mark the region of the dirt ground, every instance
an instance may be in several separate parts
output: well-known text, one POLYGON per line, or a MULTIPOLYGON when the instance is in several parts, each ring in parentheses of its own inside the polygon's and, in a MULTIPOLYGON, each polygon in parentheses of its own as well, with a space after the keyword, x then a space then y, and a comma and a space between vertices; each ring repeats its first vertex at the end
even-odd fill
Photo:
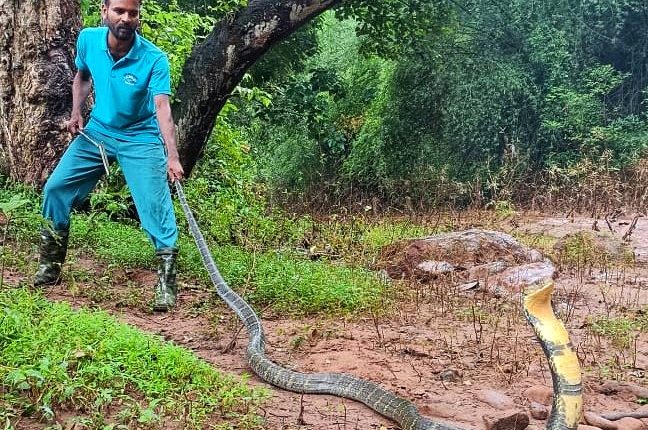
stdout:
MULTIPOLYGON (((414 401, 425 416, 466 429, 485 429, 484 417, 501 414, 512 409, 528 412, 531 405, 525 390, 551 387, 550 373, 538 342, 523 317, 519 303, 495 297, 483 290, 460 292, 445 282, 432 280, 424 283, 402 281, 393 285, 393 299, 385 303, 385 314, 364 317, 316 318, 294 319, 266 312, 262 316, 267 339, 267 356, 288 367, 305 372, 343 372, 376 381, 397 394, 414 401)), ((637 263, 604 268, 586 265, 561 271, 556 280, 555 305, 566 323, 584 371, 585 410, 597 413, 638 410, 636 390, 610 389, 609 381, 623 381, 646 387, 645 372, 648 368, 648 335, 636 336, 628 349, 592 333, 589 327, 591 317, 643 311, 648 303, 648 221, 639 217, 628 246, 634 250, 637 263)), ((99 304, 125 322, 189 348, 222 371, 239 375, 251 373, 245 361, 246 335, 231 312, 209 292, 184 283, 178 309, 170 314, 152 314, 139 306, 129 306, 126 299, 118 306, 106 307, 106 302, 99 304)), ((273 396, 261 412, 265 417, 267 429, 397 429, 396 425, 359 403, 329 396, 301 395, 270 388, 273 396)), ((592 232, 593 219, 526 216, 520 219, 502 221, 499 230, 531 236, 559 238, 578 231, 592 232)), ((626 232, 633 218, 628 217, 611 222, 599 221, 597 227, 616 244, 626 232)), ((79 306, 90 304, 90 299, 82 297, 63 284, 49 291, 49 299, 67 301, 79 306)), ((125 285, 154 285, 155 276, 152 272, 138 270, 121 273, 125 285)), ((544 421, 532 418, 529 429, 544 429, 544 421)), ((126 297, 129 293, 114 286, 113 294, 126 297)), ((253 376, 251 384, 268 386, 253 376)), ((141 299, 151 298, 147 288, 141 299)))

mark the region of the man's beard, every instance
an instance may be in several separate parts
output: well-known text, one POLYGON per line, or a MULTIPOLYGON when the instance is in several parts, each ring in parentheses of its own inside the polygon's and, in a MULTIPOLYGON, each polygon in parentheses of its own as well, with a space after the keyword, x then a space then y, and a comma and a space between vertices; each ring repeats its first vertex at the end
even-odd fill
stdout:
POLYGON ((135 26, 121 25, 115 25, 108 23, 109 29, 113 35, 117 39, 126 41, 131 39, 135 33, 136 28, 135 26))

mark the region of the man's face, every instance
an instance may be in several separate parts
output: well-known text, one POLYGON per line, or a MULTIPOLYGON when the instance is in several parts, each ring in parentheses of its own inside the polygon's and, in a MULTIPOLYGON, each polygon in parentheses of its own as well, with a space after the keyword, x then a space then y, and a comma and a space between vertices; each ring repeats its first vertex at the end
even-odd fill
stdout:
POLYGON ((108 5, 102 3, 102 18, 104 23, 108 26, 110 31, 117 40, 130 40, 134 34, 139 25, 139 14, 140 4, 139 0, 110 0, 108 5))

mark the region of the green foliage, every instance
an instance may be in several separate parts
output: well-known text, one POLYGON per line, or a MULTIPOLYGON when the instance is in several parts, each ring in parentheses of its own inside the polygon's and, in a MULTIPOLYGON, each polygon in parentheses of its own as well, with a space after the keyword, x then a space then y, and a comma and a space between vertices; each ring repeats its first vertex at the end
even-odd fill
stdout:
POLYGON ((385 56, 397 56, 414 48, 418 40, 429 37, 433 33, 441 32, 448 22, 452 12, 445 2, 433 2, 422 0, 358 0, 350 2, 346 2, 336 10, 336 16, 342 20, 350 18, 354 18, 357 22, 356 33, 362 40, 361 53, 375 53, 385 56))
POLYGON ((262 188, 254 183, 257 165, 248 146, 242 136, 225 121, 228 109, 236 109, 235 105, 227 105, 206 148, 204 160, 198 167, 192 180, 187 183, 186 190, 188 201, 200 220, 202 228, 218 243, 229 243, 243 245, 266 246, 280 240, 283 228, 277 217, 266 214, 266 206, 262 188))
POLYGON ((206 421, 222 423, 223 428, 259 428, 253 411, 266 395, 263 390, 253 390, 242 381, 223 375, 188 352, 120 323, 105 313, 71 309, 67 304, 47 302, 44 298, 21 289, 0 291, 0 349, 4 352, 0 358, 0 378, 4 392, 0 404, 0 419, 10 419, 25 415, 51 420, 55 409, 63 407, 84 411, 86 424, 100 428, 99 423, 109 419, 126 428, 159 428, 162 423, 182 422, 185 428, 201 429, 206 421))
POLYGON ((443 228, 437 226, 435 230, 432 230, 428 227, 415 224, 407 221, 391 220, 387 220, 369 226, 362 236, 362 242, 374 250, 378 251, 385 246, 400 240, 426 236, 443 232, 443 228))
MULTIPOLYGON (((553 86, 545 96, 540 133, 551 147, 551 155, 554 161, 558 157, 568 160, 577 160, 581 152, 594 156, 601 155, 603 150, 611 149, 607 143, 605 138, 615 138, 608 133, 613 130, 619 130, 619 125, 626 122, 625 118, 618 119, 621 123, 607 130, 613 123, 608 125, 606 120, 607 110, 604 97, 620 86, 627 76, 622 75, 608 65, 601 65, 584 70, 583 74, 579 81, 580 88, 563 84, 553 86)), ((617 160, 619 155, 626 152, 626 148, 613 148, 619 150, 619 154, 613 154, 613 159, 617 160)), ((627 118, 632 122, 632 117, 627 118)))
MULTIPOLYGON (((324 313, 333 314, 365 311, 375 307, 383 296, 385 286, 375 274, 365 269, 338 265, 324 261, 309 261, 287 252, 250 253, 236 247, 222 246, 212 248, 213 254, 224 278, 233 286, 245 291, 245 297, 260 308, 271 306, 275 311, 297 315, 324 313)), ((195 247, 183 252, 182 266, 187 264, 184 258, 198 265, 198 252, 195 247)), ((206 280, 206 274, 202 270, 202 277, 206 280)))
MULTIPOLYGON (((145 1, 143 5, 141 30, 143 35, 166 53, 169 59, 171 69, 172 87, 175 88, 181 79, 182 68, 194 45, 211 30, 216 21, 212 16, 203 16, 181 10, 176 1, 169 1, 164 9, 154 1, 145 1)), ((240 2, 228 2, 231 6, 236 7, 240 2)))
POLYGON ((40 215, 40 201, 34 190, 21 184, 14 184, 0 177, 0 202, 3 202, 0 210, 9 219, 5 227, 5 233, 7 237, 14 240, 18 244, 24 244, 36 239, 39 235, 39 229, 42 223, 42 218, 40 215))
POLYGON ((27 205, 31 201, 19 195, 14 195, 7 201, 0 201, 0 211, 8 218, 12 216, 17 210, 27 205))
POLYGON ((321 24, 322 20, 317 17, 313 22, 302 29, 292 34, 286 41, 275 46, 255 63, 251 69, 250 73, 256 85, 274 84, 289 81, 293 74, 302 72, 308 60, 311 56, 316 55, 320 48, 317 39, 317 34, 321 24))
POLYGON ((580 268, 591 267, 605 268, 616 266, 631 265, 634 261, 634 254, 629 250, 618 245, 609 237, 605 234, 601 233, 594 234, 587 232, 580 232, 565 236, 555 248, 559 252, 558 259, 561 264, 580 268))
POLYGON ((617 346, 621 348, 628 348, 632 347, 634 342, 639 334, 648 331, 648 318, 643 311, 638 313, 615 317, 593 317, 589 319, 589 330, 593 333, 609 338, 617 346))
POLYGON ((488 2, 470 0, 441 4, 413 0, 346 3, 333 14, 324 14, 317 27, 318 52, 305 62, 305 68, 271 82, 272 105, 249 125, 238 120, 263 163, 259 175, 276 195, 303 193, 326 201, 353 193, 381 198, 403 206, 408 200, 423 205, 510 201, 517 204, 534 180, 546 189, 570 191, 565 175, 588 160, 608 159, 606 174, 613 175, 645 154, 648 128, 643 101, 646 86, 644 65, 648 46, 638 28, 648 29, 646 4, 632 0, 613 4, 590 0, 576 6, 567 1, 535 4, 520 0, 496 6, 488 2))
POLYGON ((71 245, 88 251, 98 258, 105 262, 126 267, 154 267, 154 253, 151 244, 143 231, 137 226, 133 226, 119 222, 114 222, 103 216, 76 216, 71 227, 70 241, 71 245))
MULTIPOLYGON (((202 15, 181 9, 177 0, 170 0, 161 5, 161 3, 153 0, 143 1, 141 15, 141 34, 162 49, 168 56, 171 68, 172 87, 175 88, 181 79, 182 68, 194 45, 207 35, 216 22, 218 18, 246 4, 247 0, 232 0, 225 2, 218 2, 209 7, 209 15, 202 15)), ((100 0, 81 0, 81 7, 85 26, 96 26, 101 25, 100 0)))
POLYGON ((234 12, 239 9, 247 6, 248 0, 159 0, 159 4, 166 6, 170 3, 176 2, 182 11, 193 12, 202 15, 210 15, 217 19, 220 19, 234 12))
MULTIPOLYGON (((266 248, 298 247, 315 228, 312 220, 304 217, 266 216, 263 207, 255 197, 236 193, 241 189, 231 184, 215 185, 212 189, 205 178, 187 183, 185 189, 202 228, 209 241, 214 256, 227 282, 258 306, 301 314, 313 313, 356 312, 372 307, 384 292, 384 286, 375 274, 362 267, 363 262, 349 257, 349 264, 334 264, 324 261, 311 261, 285 250, 278 252, 266 248), (211 217, 222 208, 228 209, 230 218, 211 217), (252 199, 249 207, 245 201, 248 197, 252 199), (240 246, 230 246, 231 240, 240 246)), ((147 237, 137 224, 111 221, 105 213, 87 215, 77 213, 73 215, 70 238, 71 256, 76 252, 83 252, 107 264, 122 267, 154 267, 155 262, 153 249, 147 237)), ((0 190, 0 201, 26 201, 15 207, 13 220, 9 227, 9 238, 22 239, 23 243, 36 243, 41 220, 37 195, 26 189, 8 187, 0 190)), ((181 277, 200 279, 209 286, 209 280, 196 246, 186 230, 181 228, 180 240, 179 272, 181 277)), ((359 234, 341 233, 328 229, 321 241, 334 243, 340 250, 359 245, 354 238, 359 234)), ((242 157, 249 157, 234 146, 229 158, 222 158, 219 162, 230 163, 242 162, 239 174, 247 175, 242 157)), ((221 181, 243 180, 236 176, 218 176, 221 181)), ((229 164, 227 168, 215 172, 236 172, 229 164)), ((221 147, 218 153, 223 157, 224 152, 221 147)))
MULTIPOLYGON (((244 232, 260 231, 261 238, 278 233, 260 197, 268 192, 273 199, 307 195, 326 202, 352 195, 381 198, 395 205, 478 204, 500 201, 520 202, 536 180, 553 192, 571 182, 570 174, 588 160, 608 159, 606 174, 616 174, 645 154, 648 123, 645 114, 645 60, 648 5, 638 0, 531 3, 527 0, 497 4, 476 0, 433 2, 418 0, 365 0, 342 3, 334 12, 326 13, 271 50, 250 72, 250 78, 238 88, 218 123, 210 155, 249 147, 248 173, 244 180, 238 167, 224 175, 239 178, 235 185, 209 175, 213 168, 228 169, 208 161, 198 188, 224 209, 215 218, 211 231, 222 241, 244 243, 235 233, 239 222, 247 223, 244 232)), ((222 17, 248 4, 244 1, 163 0, 144 3, 142 32, 170 54, 175 85, 192 46, 222 17)), ((128 203, 111 187, 108 194, 96 199, 116 220, 128 203)), ((98 3, 82 1, 87 23, 98 24, 98 3)))
MULTIPOLYGON (((303 68, 289 76, 274 81, 267 86, 272 98, 272 105, 261 111, 255 111, 244 105, 239 113, 232 118, 233 124, 249 124, 249 115, 256 119, 250 126, 244 126, 245 133, 255 151, 255 156, 265 161, 259 164, 259 176, 276 193, 291 193, 296 190, 304 190, 333 182, 343 162, 349 155, 351 149, 350 145, 365 121, 364 113, 378 92, 377 88, 376 75, 382 75, 382 68, 388 63, 384 60, 366 61, 358 56, 360 45, 354 33, 357 23, 352 20, 339 22, 330 14, 324 14, 317 23, 318 52, 303 63, 303 68)), ((311 33, 313 28, 307 27, 304 31, 311 33)))

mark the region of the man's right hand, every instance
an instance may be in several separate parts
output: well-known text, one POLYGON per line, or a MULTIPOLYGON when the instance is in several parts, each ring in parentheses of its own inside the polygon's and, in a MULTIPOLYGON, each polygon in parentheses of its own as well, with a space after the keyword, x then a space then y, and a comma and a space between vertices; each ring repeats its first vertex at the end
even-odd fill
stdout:
POLYGON ((82 113, 72 112, 71 118, 70 119, 67 123, 67 125, 68 131, 74 135, 75 134, 79 132, 77 131, 83 130, 84 125, 83 118, 81 114, 82 113))

